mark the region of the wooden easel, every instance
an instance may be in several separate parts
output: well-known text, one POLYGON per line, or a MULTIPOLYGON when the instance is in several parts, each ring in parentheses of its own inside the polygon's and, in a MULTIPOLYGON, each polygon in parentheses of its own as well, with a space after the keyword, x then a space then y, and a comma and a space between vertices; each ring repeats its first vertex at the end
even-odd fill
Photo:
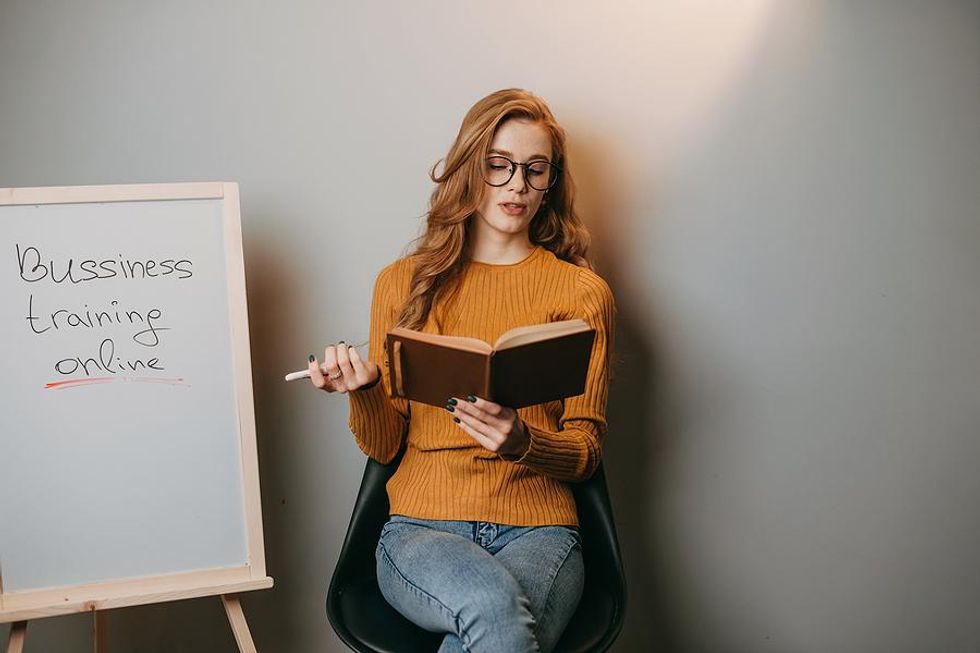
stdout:
MULTIPOLYGON (((56 465, 35 455, 36 467, 25 465, 0 477, 0 516, 6 519, 8 502, 27 500, 7 491, 25 479, 43 479, 56 471, 60 479, 50 487, 84 487, 93 475, 105 483, 75 499, 92 511, 93 521, 80 511, 73 512, 72 524, 88 542, 84 552, 68 569, 43 549, 23 546, 62 526, 61 499, 53 490, 31 494, 27 519, 4 525, 4 531, 26 526, 19 550, 5 551, 0 572, 0 622, 12 624, 6 653, 22 653, 29 621, 80 612, 93 614, 93 642, 96 653, 106 652, 107 613, 111 609, 209 596, 220 597, 241 653, 256 652, 238 597, 244 592, 272 588, 273 578, 266 576, 238 184, 231 182, 21 188, 0 188, 0 217, 16 220, 31 243, 70 214, 78 236, 116 232, 118 248, 106 252, 134 252, 132 261, 119 253, 119 271, 151 276, 149 259, 160 238, 194 242, 193 257, 172 262, 171 272, 209 256, 217 267, 193 276, 187 267, 181 279, 195 278, 193 284, 158 297, 159 290, 144 295, 148 307, 167 297, 177 315, 203 315, 206 305, 191 299, 198 290, 220 298, 207 317, 228 328, 190 333, 197 347, 219 348, 223 354, 214 360, 216 372, 230 372, 231 394, 222 402, 188 400, 185 391, 143 396, 134 411, 187 411, 174 426, 154 425, 157 420, 144 420, 138 442, 129 437, 132 426, 107 420, 73 436, 87 445, 86 465, 56 465), (180 555, 171 555, 165 542, 148 542, 133 537, 100 540, 99 520, 123 520, 134 514, 182 538, 180 555), (113 519, 100 499, 140 475, 133 465, 153 463, 154 471, 138 489, 139 499, 111 503, 121 512, 113 519), (195 438, 173 439, 171 428, 191 429, 198 423, 210 424, 207 444, 195 438), (188 497, 209 495, 206 512, 186 520, 188 497), (197 546, 197 519, 214 519, 217 515, 229 519, 214 525, 197 546), (131 548, 125 565, 115 566, 114 546, 131 548), (165 462, 148 454, 165 442, 171 455, 165 462), (216 469, 216 473, 186 473, 188 461, 197 469, 216 469), (18 582, 7 591, 8 564, 18 582), (118 451, 115 438, 126 438, 132 446, 118 451), (173 490, 179 483, 182 492, 178 501, 173 490), (118 469, 126 469, 125 475, 111 476, 118 469)), ((50 379, 69 380, 38 373, 55 354, 27 345, 35 340, 17 340, 25 354, 13 367, 38 384, 32 389, 9 395, 26 404, 1 404, 18 415, 18 428, 0 428, 0 445, 13 444, 21 432, 39 436, 50 426, 35 417, 53 409, 50 379)), ((80 404, 79 423, 89 423, 119 399, 103 393, 99 402, 80 404)), ((188 365, 198 350, 178 351, 170 349, 178 368, 188 365)), ((74 243, 101 251, 109 245, 94 237, 91 243, 74 243)), ((76 369, 73 381, 90 381, 87 367, 83 376, 76 369)), ((99 374, 118 371, 103 360, 99 374)), ((76 343, 85 352, 90 335, 76 343)), ((140 380, 181 381, 147 376, 140 380)), ((43 452, 56 450, 56 438, 43 452)), ((187 384, 186 392, 194 393, 195 383, 187 384)), ((120 376, 108 380, 136 379, 120 376)), ((143 324, 149 326, 149 310, 143 324)))
MULTIPOLYGON (((240 653, 257 653, 238 596, 233 594, 225 594, 220 597, 233 632, 240 653)), ((94 653, 108 653, 107 642, 107 610, 93 610, 93 647, 94 653)), ((28 621, 12 622, 6 649, 6 653, 23 653, 28 621)))

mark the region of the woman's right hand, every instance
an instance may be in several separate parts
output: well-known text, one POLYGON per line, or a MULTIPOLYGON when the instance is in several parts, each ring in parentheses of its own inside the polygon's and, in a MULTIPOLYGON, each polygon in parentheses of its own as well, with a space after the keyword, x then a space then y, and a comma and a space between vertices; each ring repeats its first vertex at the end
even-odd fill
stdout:
POLYGON ((326 347, 324 357, 324 366, 327 371, 327 376, 322 372, 316 359, 311 353, 309 362, 310 378, 314 386, 328 392, 338 392, 345 393, 366 386, 374 385, 380 377, 380 369, 376 363, 362 360, 356 348, 342 341, 336 345, 330 345, 326 347))

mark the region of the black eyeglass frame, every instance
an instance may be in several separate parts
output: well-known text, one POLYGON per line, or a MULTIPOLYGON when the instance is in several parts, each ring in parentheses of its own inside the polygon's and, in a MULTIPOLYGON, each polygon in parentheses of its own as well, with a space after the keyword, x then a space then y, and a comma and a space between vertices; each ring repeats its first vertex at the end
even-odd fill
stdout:
POLYGON ((539 191, 547 191, 554 187, 563 168, 552 162, 544 159, 537 159, 524 163, 519 163, 512 160, 505 156, 496 154, 485 157, 485 163, 492 159, 505 159, 510 165, 510 173, 507 179, 501 183, 497 184, 492 183, 486 179, 486 171, 484 171, 483 178, 488 185, 495 187, 500 187, 509 183, 512 179, 518 167, 523 167, 524 178, 527 184, 532 188, 539 191), (537 163, 544 163, 550 166, 554 169, 554 173, 550 177, 550 184, 545 188, 538 188, 534 186, 528 174, 528 167, 537 163))

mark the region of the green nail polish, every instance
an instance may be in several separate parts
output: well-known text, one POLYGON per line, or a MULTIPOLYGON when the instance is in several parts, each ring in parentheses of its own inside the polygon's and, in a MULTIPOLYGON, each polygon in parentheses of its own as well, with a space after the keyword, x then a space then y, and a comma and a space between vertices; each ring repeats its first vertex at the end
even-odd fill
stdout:
POLYGON ((309 362, 311 362, 311 363, 315 361, 315 356, 312 354, 310 354, 309 357, 309 362))
POLYGON ((458 403, 456 399, 454 398, 450 398, 448 401, 449 404, 454 406, 458 403))
POLYGON ((447 404, 446 409, 450 412, 454 412, 455 410, 454 406, 448 405, 447 404))
POLYGON ((473 395, 471 394, 467 396, 467 400, 472 403, 475 403, 476 399, 477 398, 473 395))
POLYGON ((459 421, 461 420, 457 417, 453 417, 453 421, 457 423, 461 422, 459 421))

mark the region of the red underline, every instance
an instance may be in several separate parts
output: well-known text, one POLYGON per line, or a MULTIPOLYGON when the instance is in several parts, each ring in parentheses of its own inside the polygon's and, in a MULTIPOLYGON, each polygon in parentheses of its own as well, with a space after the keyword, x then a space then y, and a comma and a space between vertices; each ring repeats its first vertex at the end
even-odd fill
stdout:
POLYGON ((144 383, 152 383, 174 385, 187 385, 182 378, 133 377, 125 376, 121 377, 112 376, 114 377, 94 377, 62 381, 50 382, 44 385, 44 389, 64 389, 86 385, 99 384, 117 381, 144 383))

